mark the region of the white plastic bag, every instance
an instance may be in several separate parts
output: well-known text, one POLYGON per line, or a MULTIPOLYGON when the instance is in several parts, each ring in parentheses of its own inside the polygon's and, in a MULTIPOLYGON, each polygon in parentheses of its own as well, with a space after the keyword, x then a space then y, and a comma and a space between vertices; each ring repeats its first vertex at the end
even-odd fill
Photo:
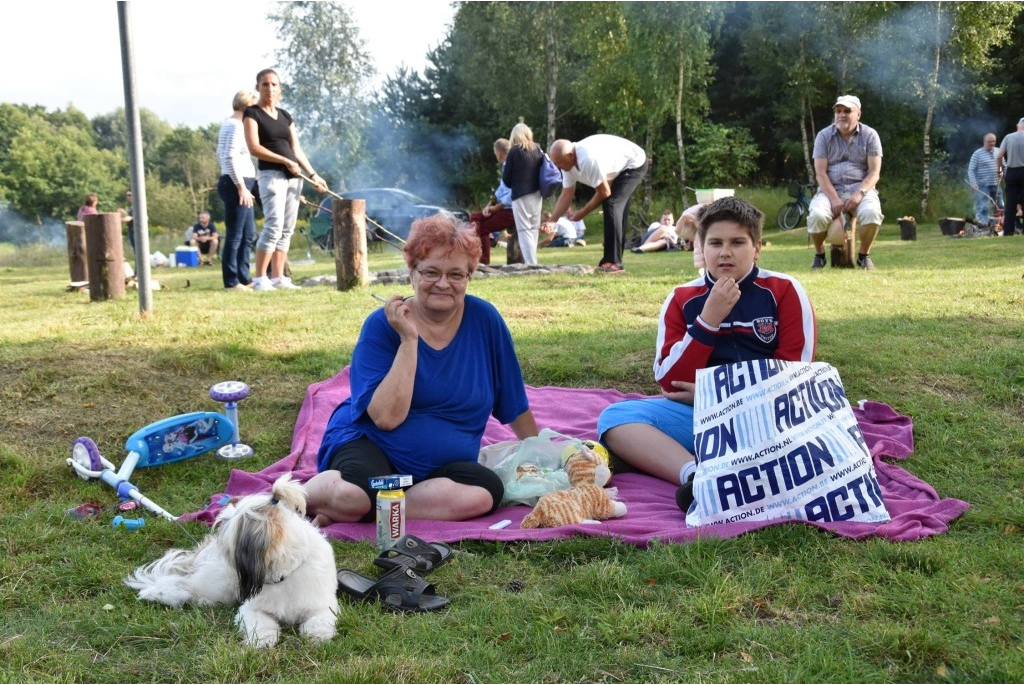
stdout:
POLYGON ((537 436, 521 441, 507 441, 486 447, 481 450, 478 462, 493 469, 498 475, 506 487, 502 505, 519 504, 535 506, 540 497, 547 493, 571 488, 568 477, 563 467, 566 459, 584 446, 580 440, 566 436, 549 429, 542 429, 537 436))
POLYGON ((486 447, 481 448, 478 458, 479 463, 493 470, 499 464, 508 457, 516 453, 523 441, 518 440, 510 440, 492 444, 486 447))
POLYGON ((160 267, 164 267, 168 265, 168 259, 166 255, 159 251, 153 252, 150 257, 151 265, 152 268, 160 267))

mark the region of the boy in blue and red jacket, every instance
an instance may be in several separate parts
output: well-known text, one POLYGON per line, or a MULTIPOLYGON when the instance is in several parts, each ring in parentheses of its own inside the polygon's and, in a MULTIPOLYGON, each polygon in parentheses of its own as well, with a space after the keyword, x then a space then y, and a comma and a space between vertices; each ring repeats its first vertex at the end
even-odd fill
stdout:
POLYGON ((692 500, 692 480, 696 467, 694 456, 693 393, 697 369, 764 358, 791 361, 813 362, 816 345, 816 322, 812 306, 802 286, 791 276, 761 269, 755 265, 760 255, 764 214, 752 205, 735 197, 725 197, 705 206, 699 215, 697 240, 703 245, 707 272, 703 277, 675 288, 664 302, 659 319, 654 372, 664 397, 620 402, 607 407, 597 420, 600 439, 614 453, 619 470, 637 470, 680 485, 676 501, 684 512, 692 500))

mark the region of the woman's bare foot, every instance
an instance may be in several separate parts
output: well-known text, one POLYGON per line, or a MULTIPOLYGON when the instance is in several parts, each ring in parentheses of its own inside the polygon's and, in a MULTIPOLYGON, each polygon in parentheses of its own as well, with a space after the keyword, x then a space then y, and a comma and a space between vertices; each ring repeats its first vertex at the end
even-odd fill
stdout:
POLYGON ((315 527, 319 528, 323 528, 333 524, 334 522, 328 517, 321 513, 316 515, 312 518, 311 522, 315 527))

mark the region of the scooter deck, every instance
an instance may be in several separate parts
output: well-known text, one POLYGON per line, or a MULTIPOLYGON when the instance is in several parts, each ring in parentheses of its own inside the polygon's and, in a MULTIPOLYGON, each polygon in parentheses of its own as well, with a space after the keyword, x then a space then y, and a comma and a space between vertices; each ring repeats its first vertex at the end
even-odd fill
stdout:
POLYGON ((151 424, 137 431, 126 440, 125 449, 140 455, 136 467, 151 467, 193 458, 231 442, 234 434, 234 425, 224 414, 213 412, 194 412, 170 417, 151 424))

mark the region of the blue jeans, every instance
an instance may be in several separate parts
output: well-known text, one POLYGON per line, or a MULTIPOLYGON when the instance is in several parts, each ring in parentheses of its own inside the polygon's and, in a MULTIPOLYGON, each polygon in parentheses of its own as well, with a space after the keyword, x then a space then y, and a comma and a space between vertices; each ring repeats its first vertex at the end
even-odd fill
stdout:
MULTIPOLYGON (((224 287, 230 288, 240 284, 247 285, 252 282, 250 271, 250 246, 255 240, 255 221, 254 208, 240 205, 238 188, 228 175, 223 175, 219 178, 217 190, 225 206, 225 236, 222 251, 222 271, 224 287)), ((256 178, 246 178, 242 181, 251 193, 255 187, 256 178)))
POLYGON ((982 226, 988 226, 994 217, 996 207, 993 203, 993 201, 997 202, 999 207, 1003 206, 1000 189, 998 184, 988 185, 979 185, 978 189, 975 193, 975 220, 982 226))

